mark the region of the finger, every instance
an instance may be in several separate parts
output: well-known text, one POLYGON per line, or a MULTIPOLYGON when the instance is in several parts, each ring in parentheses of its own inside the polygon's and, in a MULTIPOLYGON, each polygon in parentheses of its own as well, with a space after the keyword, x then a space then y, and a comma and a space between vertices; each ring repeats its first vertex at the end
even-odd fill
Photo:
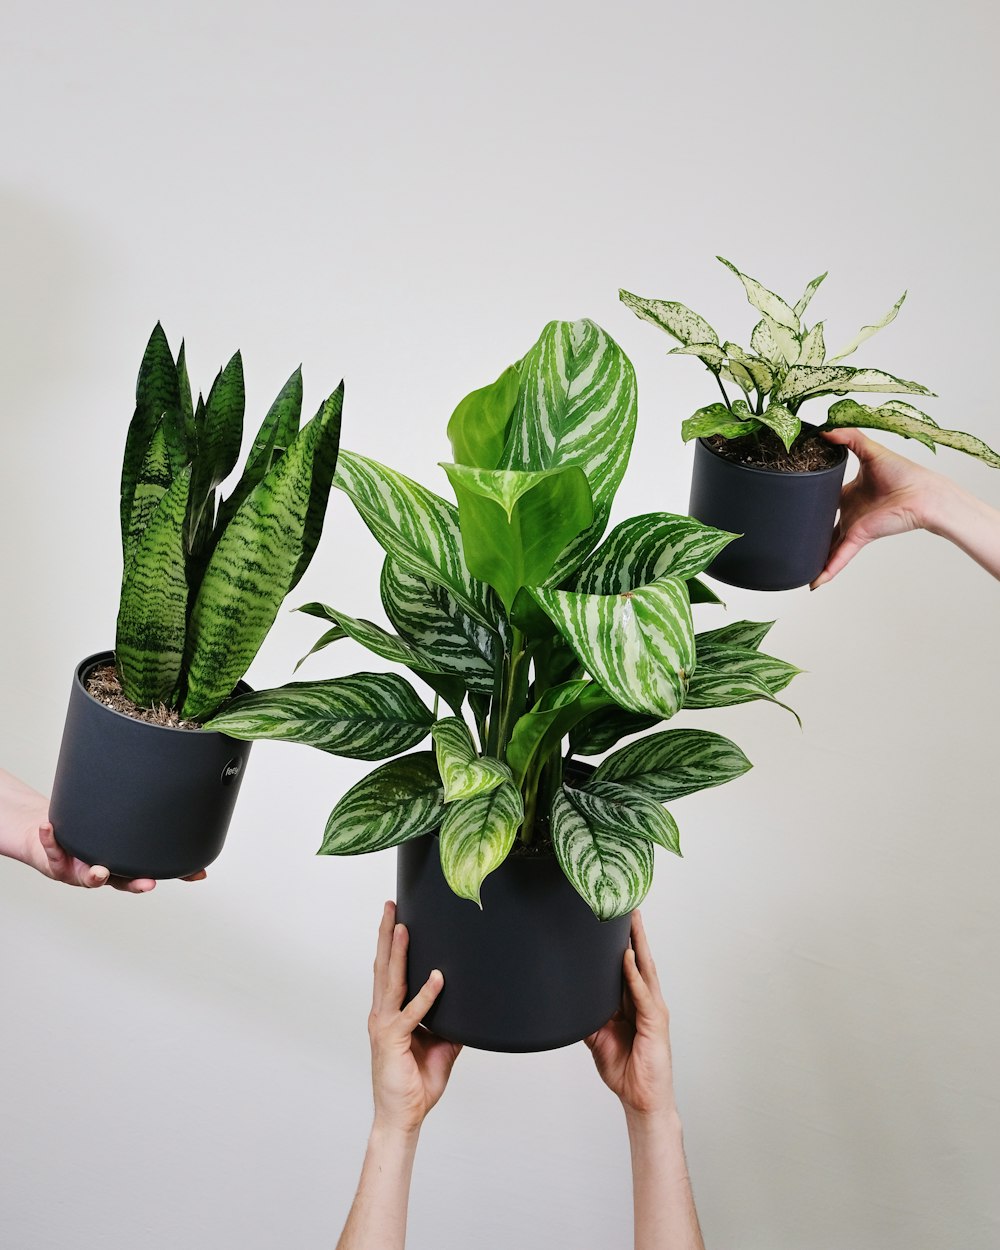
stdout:
POLYGON ((657 970, 640 911, 636 909, 632 914, 631 944, 636 956, 639 971, 645 982, 659 995, 660 987, 657 970))
POLYGON ((398 1011, 402 1008, 406 995, 407 986, 406 971, 406 960, 408 945, 408 932, 405 925, 396 923, 393 928, 391 936, 391 944, 382 1005, 386 1011, 398 1011))
POLYGON ((180 879, 186 882, 193 882, 207 879, 207 870, 203 869, 197 872, 187 875, 180 879))
POLYGON ((376 952, 373 970, 373 993, 372 1010, 377 1012, 384 996, 395 916, 395 904, 389 899, 384 905, 378 932, 376 952))
POLYGON ((440 970, 434 968, 429 975, 423 986, 400 1013, 399 1018, 399 1026, 403 1031, 410 1033, 415 1029, 441 992, 444 984, 444 977, 440 970))
POLYGON ((821 431, 822 435, 830 442, 839 445, 845 446, 863 462, 875 458, 883 449, 880 444, 868 438, 857 429, 844 427, 821 431))
POLYGON ((810 585, 810 590, 814 590, 829 581, 839 573, 870 540, 866 534, 859 528, 846 531, 844 536, 834 548, 829 557, 826 566, 820 574, 810 585))
POLYGON ((65 853, 56 841, 53 828, 49 822, 39 826, 38 833, 40 843, 49 863, 54 867, 64 865, 67 858, 65 853))
POLYGON ((624 963, 624 973, 626 984, 635 1007, 637 1019, 652 1012, 655 1002, 651 989, 644 980, 639 970, 634 949, 630 948, 626 951, 624 963))
POLYGON ((151 879, 130 879, 112 875, 108 880, 112 887, 119 891, 134 894, 142 894, 151 892, 156 887, 156 881, 151 879))

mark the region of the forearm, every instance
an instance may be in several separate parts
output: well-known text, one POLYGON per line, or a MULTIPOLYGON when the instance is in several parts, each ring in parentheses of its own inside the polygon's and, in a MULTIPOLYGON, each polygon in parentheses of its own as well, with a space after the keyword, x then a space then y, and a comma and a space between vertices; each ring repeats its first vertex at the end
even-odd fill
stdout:
POLYGON ((925 529, 951 541, 996 578, 1000 580, 1000 512, 950 481, 929 503, 926 516, 922 518, 925 529))
POLYGON ((46 821, 48 804, 45 797, 0 768, 0 855, 30 863, 29 848, 29 839, 37 837, 38 826, 46 821))
POLYGON ((374 1127, 370 1136, 357 1192, 340 1239, 336 1250, 404 1250, 409 1190, 418 1134, 374 1127))
POLYGON ((705 1250, 694 1202, 683 1146, 682 1125, 676 1110, 645 1116, 626 1113, 632 1162, 635 1250, 705 1250))

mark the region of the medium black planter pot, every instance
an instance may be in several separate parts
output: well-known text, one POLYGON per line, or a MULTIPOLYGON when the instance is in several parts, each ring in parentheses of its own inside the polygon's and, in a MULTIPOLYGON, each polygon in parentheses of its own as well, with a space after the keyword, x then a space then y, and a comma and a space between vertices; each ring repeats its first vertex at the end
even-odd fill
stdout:
POLYGON ((580 1040, 605 1024, 621 1004, 624 953, 629 942, 630 916, 601 923, 569 883, 554 856, 510 857, 482 883, 482 909, 452 893, 441 871, 437 835, 427 834, 398 847, 397 874, 397 919, 409 927, 408 984, 411 995, 418 990, 434 967, 442 970, 446 984, 423 1023, 440 1036, 480 1049, 509 1052, 552 1050, 580 1040))
MULTIPOLYGON (((94 667, 115 661, 113 651, 89 656, 76 669, 50 804, 50 818, 58 842, 69 852, 88 863, 106 866, 112 874, 130 878, 176 878, 196 872, 213 862, 222 850, 251 745, 216 732, 162 727, 132 719, 103 705, 85 690, 85 677, 94 667)), ((239 694, 250 689, 240 682, 239 694)))
MULTIPOLYGON (((733 586, 764 591, 788 590, 809 584, 822 570, 828 558, 847 460, 847 449, 840 446, 838 462, 827 469, 790 473, 751 467, 733 462, 713 450, 706 439, 696 442, 689 511, 700 522, 743 535, 729 544, 705 571, 713 578, 733 586)), ((803 424, 804 431, 816 428, 803 424)))

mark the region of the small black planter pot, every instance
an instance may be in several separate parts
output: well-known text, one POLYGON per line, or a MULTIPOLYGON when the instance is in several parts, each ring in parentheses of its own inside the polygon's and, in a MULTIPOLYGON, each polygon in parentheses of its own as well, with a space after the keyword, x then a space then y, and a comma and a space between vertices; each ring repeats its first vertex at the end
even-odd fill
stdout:
MULTIPOLYGON (((700 522, 743 535, 729 544, 705 571, 713 578, 733 586, 764 591, 788 590, 809 584, 822 570, 828 557, 847 459, 846 447, 838 447, 839 460, 829 468, 806 472, 783 472, 751 467, 729 460, 711 448, 707 440, 699 439, 696 444, 689 511, 700 522)), ((804 431, 816 428, 803 423, 804 431)))
POLYGON ((423 1023, 441 1036, 487 1051, 526 1052, 554 1049, 580 1040, 602 1026, 621 1005, 623 957, 629 940, 630 916, 599 922, 565 877, 554 856, 510 857, 482 883, 482 910, 451 892, 441 870, 437 835, 428 834, 405 843, 397 849, 397 917, 409 930, 408 983, 410 994, 418 990, 434 967, 444 972, 445 986, 423 1023))
MULTIPOLYGON (((85 691, 85 677, 94 667, 115 661, 113 651, 87 657, 76 670, 50 804, 50 817, 58 842, 69 852, 88 863, 106 866, 112 874, 130 878, 175 878, 195 873, 215 860, 222 850, 251 745, 216 732, 161 727, 132 719, 103 705, 85 691)), ((242 682, 238 694, 250 689, 242 682)))

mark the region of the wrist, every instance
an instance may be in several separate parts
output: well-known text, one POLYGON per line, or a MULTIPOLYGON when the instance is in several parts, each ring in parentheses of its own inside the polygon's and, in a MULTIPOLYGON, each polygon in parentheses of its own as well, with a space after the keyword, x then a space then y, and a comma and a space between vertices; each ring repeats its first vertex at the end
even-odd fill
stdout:
POLYGON ((663 1107, 649 1110, 641 1110, 628 1106, 624 1107, 626 1122, 630 1139, 634 1142, 675 1138, 679 1141, 683 1138, 683 1127, 676 1105, 672 1103, 663 1107))
POLYGON ((380 1153, 390 1153, 396 1155, 415 1154, 420 1132, 420 1125, 413 1126, 401 1125, 376 1114, 369 1136, 369 1148, 380 1153))

